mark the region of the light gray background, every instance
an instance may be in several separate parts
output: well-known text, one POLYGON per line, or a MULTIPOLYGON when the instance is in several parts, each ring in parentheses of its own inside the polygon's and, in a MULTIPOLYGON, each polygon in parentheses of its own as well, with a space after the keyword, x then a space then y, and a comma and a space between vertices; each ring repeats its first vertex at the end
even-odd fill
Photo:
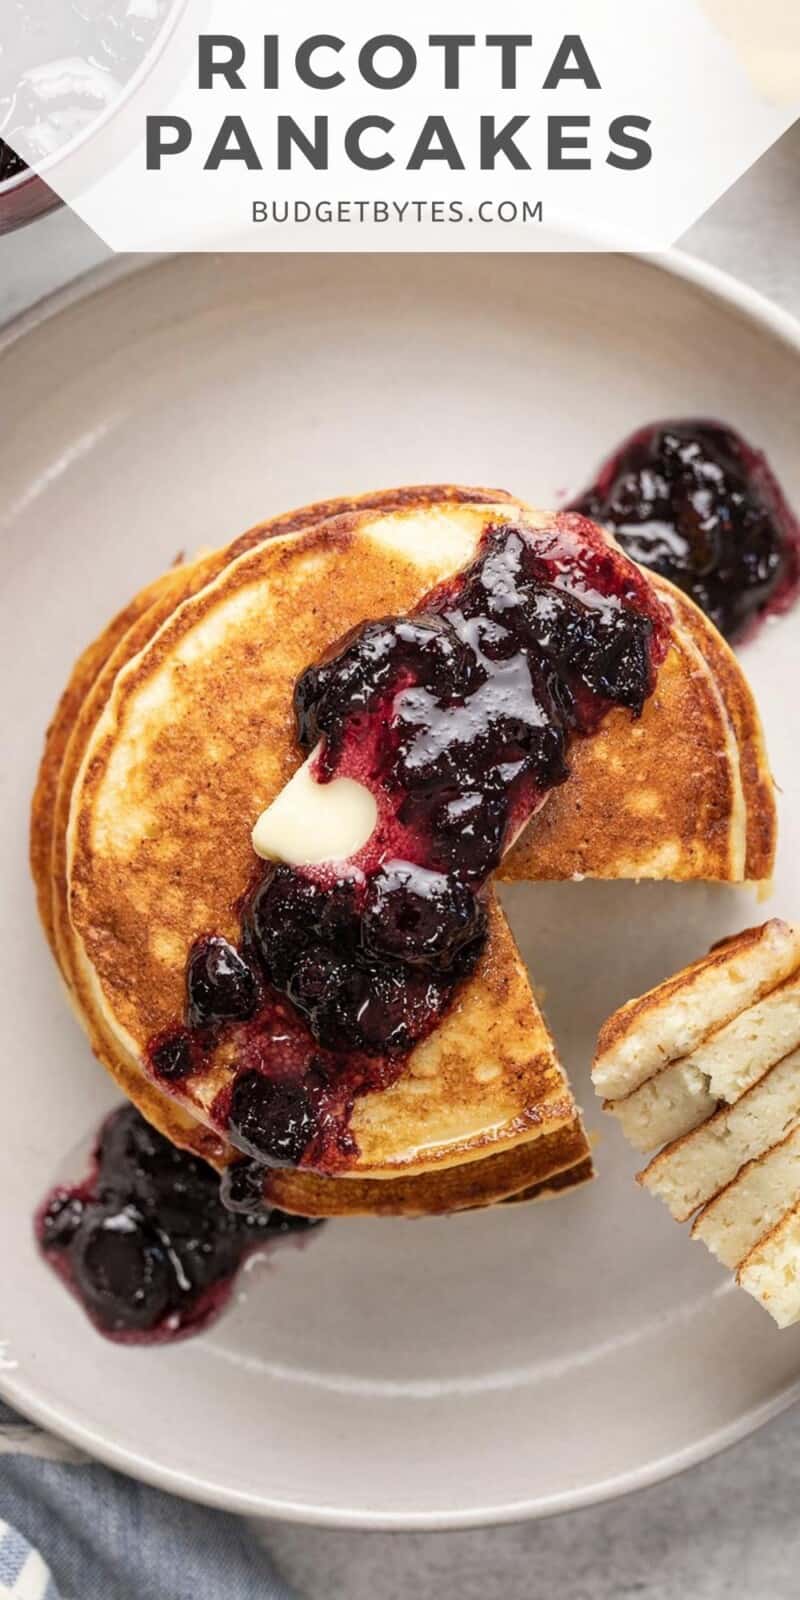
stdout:
MULTIPOLYGON (((800 1419, 796 1408, 731 1452, 664 1485, 615 1503, 542 1523, 464 1533, 415 1535, 339 1533, 280 1524, 263 1525, 263 1539, 305 1600, 398 1600, 402 1597, 443 1600, 659 1600, 790 1600, 800 1597, 800 1444, 795 1439, 800 1419)), ((685 248, 733 272, 800 316, 800 123, 686 236, 685 248)), ((0 322, 108 254, 74 216, 62 211, 0 242, 0 322)))

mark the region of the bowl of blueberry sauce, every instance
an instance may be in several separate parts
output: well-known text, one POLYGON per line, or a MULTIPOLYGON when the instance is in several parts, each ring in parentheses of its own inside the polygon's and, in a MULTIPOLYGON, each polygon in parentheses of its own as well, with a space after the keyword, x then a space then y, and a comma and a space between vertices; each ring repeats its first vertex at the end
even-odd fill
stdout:
POLYGON ((45 178, 31 168, 21 151, 49 167, 56 167, 61 150, 90 135, 99 120, 130 91, 132 81, 148 56, 166 36, 168 22, 183 4, 183 0, 58 0, 5 0, 0 58, 0 235, 34 220, 62 203, 45 178))

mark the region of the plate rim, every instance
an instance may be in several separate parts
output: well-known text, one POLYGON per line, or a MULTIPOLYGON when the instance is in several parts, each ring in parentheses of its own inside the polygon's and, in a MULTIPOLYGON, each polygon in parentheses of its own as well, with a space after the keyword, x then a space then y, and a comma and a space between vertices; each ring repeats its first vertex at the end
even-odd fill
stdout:
MULTIPOLYGON (((243 1515, 335 1529, 400 1532, 451 1531, 532 1521, 607 1503, 659 1483, 717 1455, 751 1435, 800 1400, 800 1375, 766 1400, 685 1447, 580 1488, 469 1509, 455 1506, 428 1511, 401 1510, 394 1512, 282 1499, 256 1491, 230 1488, 205 1476, 172 1468, 140 1452, 114 1442, 50 1402, 40 1399, 28 1383, 19 1380, 0 1362, 0 1398, 36 1424, 58 1436, 101 1463, 149 1485, 188 1500, 243 1515)), ((800 319, 739 278, 676 247, 664 252, 626 252, 632 259, 692 285, 772 335, 800 357, 800 319)), ((0 327, 0 358, 23 338, 65 310, 137 272, 150 270, 173 258, 158 254, 120 255, 80 273, 67 284, 39 298, 0 327)))

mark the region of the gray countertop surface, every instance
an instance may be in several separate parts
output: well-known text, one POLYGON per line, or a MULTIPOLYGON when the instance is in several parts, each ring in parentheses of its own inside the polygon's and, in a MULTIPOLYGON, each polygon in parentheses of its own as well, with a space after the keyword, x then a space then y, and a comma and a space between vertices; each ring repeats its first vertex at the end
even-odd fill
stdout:
MULTIPOLYGON (((286 1577, 294 1582, 304 1600, 398 1600, 407 1594, 444 1600, 591 1600, 724 1600, 793 1600, 800 1595, 800 1450, 793 1435, 800 1424, 796 1408, 730 1452, 669 1482, 614 1503, 545 1522, 460 1533, 424 1534, 359 1534, 268 1523, 260 1531, 286 1577)), ((688 250, 730 271, 800 316, 800 123, 694 227, 683 243, 688 250)), ((109 254, 77 218, 63 211, 0 242, 0 322, 109 254)))

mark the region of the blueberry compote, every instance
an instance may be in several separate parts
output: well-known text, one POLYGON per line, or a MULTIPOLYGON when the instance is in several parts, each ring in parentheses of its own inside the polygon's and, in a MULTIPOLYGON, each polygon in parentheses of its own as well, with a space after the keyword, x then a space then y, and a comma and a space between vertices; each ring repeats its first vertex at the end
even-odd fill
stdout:
POLYGON ((667 616, 649 581, 582 516, 563 514, 545 529, 501 523, 487 527, 471 565, 428 595, 412 615, 368 622, 351 633, 298 680, 294 698, 299 744, 313 756, 319 782, 346 775, 369 787, 377 803, 378 822, 366 846, 344 866, 263 866, 241 903, 240 948, 216 936, 200 940, 189 954, 185 1019, 152 1042, 149 1061, 155 1074, 180 1086, 213 1053, 232 1070, 214 1105, 215 1120, 252 1165, 236 1178, 249 1192, 257 1188, 257 1168, 303 1165, 331 1173, 351 1161, 355 1148, 348 1122, 356 1096, 391 1084, 411 1049, 438 1023, 461 979, 473 970, 486 938, 485 882, 527 819, 567 774, 571 739, 592 733, 613 705, 640 714, 667 646, 667 616))
POLYGON ((202 1160, 180 1150, 150 1127, 132 1106, 125 1106, 111 1115, 101 1129, 89 1178, 77 1188, 56 1188, 37 1216, 38 1241, 50 1262, 80 1300, 99 1331, 125 1342, 162 1342, 198 1331, 218 1314, 229 1297, 237 1271, 249 1251, 314 1224, 276 1211, 253 1214, 240 1203, 236 1213, 221 1204, 219 1178, 202 1160))
POLYGON ((26 169, 26 164, 7 143, 0 139, 0 184, 17 176, 26 169))
POLYGON ((603 466, 594 485, 573 502, 573 508, 610 527, 629 557, 669 578, 701 607, 729 639, 740 639, 767 613, 785 610, 795 597, 800 579, 800 528, 763 456, 729 427, 710 421, 685 420, 657 423, 638 430, 603 466))

